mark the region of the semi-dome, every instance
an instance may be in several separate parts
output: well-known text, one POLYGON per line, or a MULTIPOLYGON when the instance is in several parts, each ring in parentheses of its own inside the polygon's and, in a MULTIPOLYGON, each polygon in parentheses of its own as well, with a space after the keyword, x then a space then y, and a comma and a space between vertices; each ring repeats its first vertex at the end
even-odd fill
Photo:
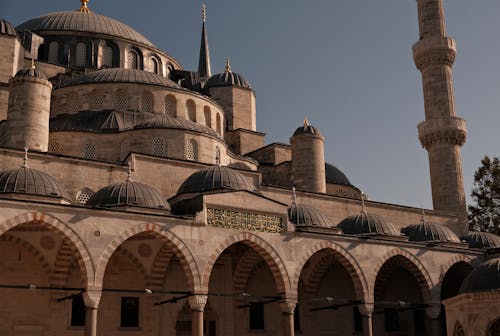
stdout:
POLYGON ((460 289, 460 293, 470 293, 486 291, 495 291, 500 290, 500 258, 494 258, 483 263, 473 270, 469 275, 464 281, 460 289))
POLYGON ((241 75, 237 73, 232 71, 228 59, 226 62, 226 67, 225 71, 214 75, 209 78, 205 86, 209 88, 213 87, 234 86, 238 87, 250 88, 249 82, 241 75))
POLYGON ((305 118, 303 125, 297 128, 293 134, 293 137, 303 135, 320 135, 321 137, 321 134, 317 128, 309 124, 309 122, 305 118))
POLYGON ((352 186, 352 184, 344 173, 336 167, 328 163, 325 163, 325 173, 326 183, 333 184, 352 186))
POLYGON ((215 165, 200 170, 194 173, 185 180, 178 190, 177 195, 185 193, 196 193, 222 189, 237 190, 243 190, 253 192, 256 190, 255 186, 239 172, 228 167, 215 165))
POLYGON ((143 122, 137 124, 134 128, 139 129, 161 128, 172 129, 181 129, 193 131, 202 133, 216 137, 220 138, 220 136, 217 132, 210 128, 189 120, 182 119, 178 119, 165 115, 161 116, 156 116, 143 122))
POLYGON ((400 234, 393 224, 387 219, 379 215, 366 213, 367 212, 361 212, 361 213, 354 215, 348 217, 341 221, 337 226, 339 228, 346 234, 378 234, 396 236, 400 236, 400 234))
POLYGON ((68 198, 64 191, 53 177, 39 170, 24 166, 19 168, 0 171, 0 194, 13 193, 24 194, 60 198, 68 198))
POLYGON ((461 241, 462 240, 469 243, 469 247, 474 248, 483 249, 492 248, 496 248, 500 247, 500 236, 491 233, 483 232, 468 232, 470 233, 466 236, 461 237, 461 241))
POLYGON ((104 187, 96 192, 88 201, 85 205, 96 207, 108 207, 127 206, 166 210, 170 209, 168 202, 162 197, 160 193, 153 188, 145 184, 129 180, 122 182, 114 183, 104 187))
POLYGON ((135 69, 111 68, 90 72, 70 80, 64 83, 60 86, 65 86, 85 84, 114 83, 131 83, 138 84, 136 83, 162 86, 172 88, 181 89, 181 87, 173 81, 158 74, 146 71, 135 69))
POLYGON ((152 47, 155 47, 154 44, 141 34, 127 25, 121 22, 106 16, 101 15, 93 12, 75 11, 64 11, 60 12, 49 13, 29 20, 16 27, 17 31, 29 31, 39 33, 43 36, 43 33, 52 32, 62 32, 66 33, 77 32, 92 33, 110 36, 116 38, 125 39, 152 47))
POLYGON ((401 233, 405 234, 409 239, 410 241, 425 242, 434 241, 441 242, 445 242, 460 243, 459 238, 451 230, 444 226, 436 223, 429 222, 426 220, 422 220, 420 223, 411 225, 401 229, 401 233))
POLYGON ((8 22, 8 21, 1 19, 0 20, 0 34, 4 35, 17 36, 16 31, 13 26, 13 25, 8 22))
POLYGON ((310 226, 326 228, 331 228, 332 226, 328 217, 319 210, 311 206, 306 205, 298 204, 294 202, 288 209, 288 215, 290 222, 297 226, 310 226))

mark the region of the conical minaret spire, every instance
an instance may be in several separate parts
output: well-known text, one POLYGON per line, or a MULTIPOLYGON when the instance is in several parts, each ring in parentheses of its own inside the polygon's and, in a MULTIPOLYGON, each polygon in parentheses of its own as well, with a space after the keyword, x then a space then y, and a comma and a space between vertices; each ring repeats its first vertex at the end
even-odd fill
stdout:
POLYGON ((211 75, 211 68, 209 48, 208 43, 208 39, 206 27, 206 6, 204 3, 202 6, 202 35, 201 40, 199 60, 198 73, 202 79, 208 79, 211 75))

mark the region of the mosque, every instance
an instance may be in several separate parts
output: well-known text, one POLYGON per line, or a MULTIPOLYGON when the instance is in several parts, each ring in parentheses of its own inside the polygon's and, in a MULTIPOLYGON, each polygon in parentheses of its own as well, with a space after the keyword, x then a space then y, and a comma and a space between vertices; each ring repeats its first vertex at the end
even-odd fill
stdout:
POLYGON ((225 70, 212 75, 204 7, 198 70, 189 70, 128 25, 95 12, 83 0, 79 9, 45 14, 15 26, 0 19, 0 278, 0 335, 15 336, 84 335, 88 336, 219 335, 500 335, 500 236, 468 230, 460 151, 467 134, 465 121, 455 114, 452 74, 457 45, 446 33, 442 0, 417 0, 420 37, 413 47, 414 62, 422 74, 425 120, 418 125, 418 137, 428 153, 434 210, 427 210, 370 200, 335 166, 324 161, 324 134, 306 120, 290 133, 290 143, 265 143, 265 135, 256 129, 256 96, 252 85, 227 62, 225 70))

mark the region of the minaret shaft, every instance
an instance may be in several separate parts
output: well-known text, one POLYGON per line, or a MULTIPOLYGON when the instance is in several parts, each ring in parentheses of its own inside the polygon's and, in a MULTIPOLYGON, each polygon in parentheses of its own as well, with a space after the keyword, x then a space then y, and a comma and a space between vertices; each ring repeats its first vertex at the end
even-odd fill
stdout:
POLYGON ((423 147, 428 151, 434 209, 457 213, 460 221, 460 226, 457 231, 462 234, 467 232, 467 218, 460 148, 464 143, 467 135, 466 124, 463 119, 456 117, 452 79, 452 68, 456 54, 456 46, 454 40, 446 36, 443 4, 443 0, 417 0, 418 8, 420 39, 413 47, 413 55, 416 66, 421 71, 425 109, 425 121, 418 125, 419 138, 423 147))

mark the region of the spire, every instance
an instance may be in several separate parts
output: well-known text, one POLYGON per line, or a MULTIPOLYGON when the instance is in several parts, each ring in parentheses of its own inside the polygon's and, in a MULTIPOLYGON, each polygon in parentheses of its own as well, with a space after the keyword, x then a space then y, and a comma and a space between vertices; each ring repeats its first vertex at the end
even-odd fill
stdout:
POLYGON ((202 6, 202 33, 200 49, 199 61, 198 72, 202 78, 209 78, 211 75, 210 54, 209 53, 208 38, 206 28, 206 6, 204 3, 202 6))
POLYGON ((24 151, 23 166, 21 167, 25 168, 28 168, 28 152, 29 148, 28 147, 24 147, 24 151))
POLYGON ((231 72, 231 68, 230 59, 228 56, 226 59, 225 70, 225 72, 231 72))
POLYGON ((81 7, 78 9, 76 11, 84 13, 89 13, 89 8, 88 10, 87 3, 90 1, 88 0, 81 0, 81 7))
POLYGON ((365 204, 364 195, 363 191, 360 188, 360 194, 362 205, 361 213, 362 213, 366 214, 367 212, 365 204))

